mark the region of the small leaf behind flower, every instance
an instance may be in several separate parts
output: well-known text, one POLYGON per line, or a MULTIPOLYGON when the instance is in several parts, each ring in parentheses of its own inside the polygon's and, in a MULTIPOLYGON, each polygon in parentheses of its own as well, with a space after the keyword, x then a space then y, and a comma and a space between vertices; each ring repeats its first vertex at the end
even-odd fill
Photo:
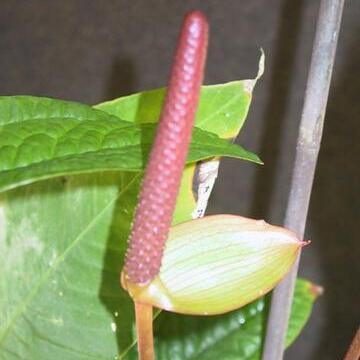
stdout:
POLYGON ((295 260, 298 250, 305 243, 298 240, 295 234, 283 228, 270 225, 265 222, 232 215, 217 215, 183 223, 172 228, 167 242, 159 275, 147 285, 139 286, 128 282, 124 273, 123 284, 136 301, 148 303, 159 308, 179 313, 199 315, 210 315, 224 313, 243 306, 271 290, 286 274, 295 260))

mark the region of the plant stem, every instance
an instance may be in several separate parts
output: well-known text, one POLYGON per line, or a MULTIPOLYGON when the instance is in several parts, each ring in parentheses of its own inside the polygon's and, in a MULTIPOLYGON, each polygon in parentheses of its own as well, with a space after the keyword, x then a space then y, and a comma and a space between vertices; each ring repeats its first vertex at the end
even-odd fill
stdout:
POLYGON ((139 360, 155 360, 153 337, 153 313, 151 305, 135 302, 134 301, 135 308, 137 337, 138 341, 138 346, 139 360))
MULTIPOLYGON (((325 112, 340 26, 344 0, 322 0, 320 6, 316 32, 307 84, 303 109, 296 148, 296 155, 284 226, 292 230, 298 234, 299 238, 303 238, 310 197, 321 139, 325 112)), ((290 273, 277 287, 273 292, 263 355, 263 360, 283 360, 284 345, 297 274, 300 254, 290 273)))
POLYGON ((344 360, 358 360, 360 357, 360 329, 359 327, 347 352, 345 357, 344 360))

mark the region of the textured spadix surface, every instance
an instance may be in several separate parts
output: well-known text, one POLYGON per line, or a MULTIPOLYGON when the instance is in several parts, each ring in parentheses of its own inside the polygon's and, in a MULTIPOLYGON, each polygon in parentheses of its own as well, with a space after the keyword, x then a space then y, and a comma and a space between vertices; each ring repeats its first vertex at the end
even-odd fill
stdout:
POLYGON ((123 279, 124 285, 135 300, 149 303, 157 307, 170 311, 188 314, 210 315, 224 313, 240 307, 252 301, 266 293, 276 285, 289 270, 295 259, 298 250, 304 243, 298 240, 295 234, 283 228, 270 225, 261 220, 255 220, 238 216, 226 215, 217 215, 183 223, 172 228, 167 241, 162 264, 159 275, 148 285, 143 287, 127 282, 123 279))
POLYGON ((173 217, 191 137, 203 77, 208 41, 208 23, 206 18, 200 11, 192 11, 185 16, 178 39, 167 91, 149 160, 147 164, 135 214, 131 233, 129 239, 124 272, 130 281, 143 284, 153 279, 159 272, 164 247, 173 217))

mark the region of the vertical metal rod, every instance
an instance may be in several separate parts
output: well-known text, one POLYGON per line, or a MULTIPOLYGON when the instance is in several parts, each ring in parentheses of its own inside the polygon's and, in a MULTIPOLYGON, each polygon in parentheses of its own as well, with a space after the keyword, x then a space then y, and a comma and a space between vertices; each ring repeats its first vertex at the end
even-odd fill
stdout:
MULTIPOLYGON (((285 217, 284 226, 296 232, 299 238, 303 237, 316 165, 322 134, 324 119, 335 55, 343 8, 344 0, 321 0, 310 66, 305 94, 303 109, 296 148, 296 155, 292 178, 290 193, 285 217)), ((283 360, 284 346, 286 333, 300 257, 300 254, 294 266, 288 275, 277 287, 273 293, 262 360, 283 360)))

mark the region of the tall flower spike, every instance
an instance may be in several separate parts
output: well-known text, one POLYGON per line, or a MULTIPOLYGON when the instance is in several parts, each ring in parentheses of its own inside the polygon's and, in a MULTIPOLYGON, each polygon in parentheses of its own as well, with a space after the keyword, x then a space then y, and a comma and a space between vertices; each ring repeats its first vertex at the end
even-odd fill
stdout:
POLYGON ((194 11, 186 15, 178 41, 175 57, 170 76, 169 84, 158 127, 156 136, 145 173, 128 247, 123 275, 131 282, 138 284, 148 284, 159 272, 165 243, 171 223, 182 174, 187 154, 198 103, 200 88, 202 83, 208 38, 208 24, 204 15, 198 11, 194 11))

